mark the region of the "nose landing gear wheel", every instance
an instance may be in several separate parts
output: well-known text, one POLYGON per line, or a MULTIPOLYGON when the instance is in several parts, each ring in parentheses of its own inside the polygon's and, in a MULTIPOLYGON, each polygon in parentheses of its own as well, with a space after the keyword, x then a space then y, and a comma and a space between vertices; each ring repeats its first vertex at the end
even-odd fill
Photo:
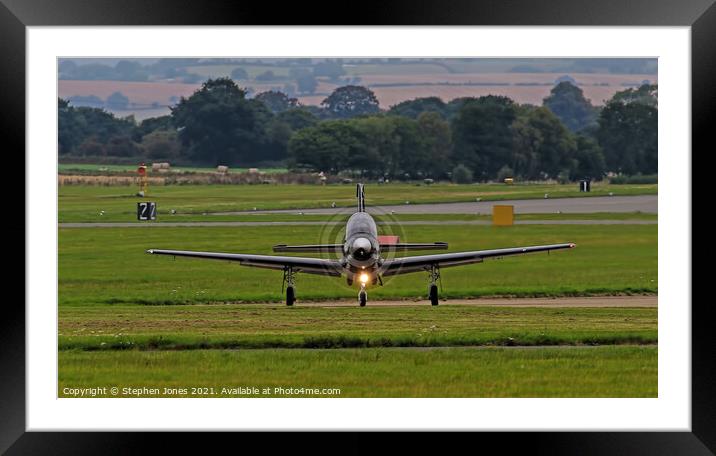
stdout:
POLYGON ((290 286, 286 288, 286 305, 291 307, 296 300, 294 287, 290 286))
POLYGON ((429 288, 429 298, 432 306, 437 306, 438 304, 438 288, 436 284, 431 284, 429 288))
POLYGON ((359 304, 362 308, 363 307, 366 305, 367 301, 367 293, 365 290, 361 290, 359 293, 359 304))

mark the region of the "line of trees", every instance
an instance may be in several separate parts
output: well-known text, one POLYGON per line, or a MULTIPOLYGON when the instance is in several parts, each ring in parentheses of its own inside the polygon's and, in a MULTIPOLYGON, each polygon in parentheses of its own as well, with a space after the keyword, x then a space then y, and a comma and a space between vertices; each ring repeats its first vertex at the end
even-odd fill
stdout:
POLYGON ((553 179, 572 180, 586 177, 599 179, 609 172, 620 174, 653 174, 657 172, 657 87, 649 84, 619 92, 601 108, 593 107, 577 86, 568 81, 558 82, 541 106, 521 105, 504 96, 465 97, 446 103, 434 96, 404 101, 383 112, 373 92, 365 87, 350 85, 337 88, 320 106, 301 106, 296 99, 277 91, 264 92, 252 98, 230 78, 207 80, 192 96, 180 99, 169 115, 136 122, 132 117, 118 118, 100 108, 74 107, 65 100, 59 99, 59 154, 65 157, 141 157, 207 165, 241 165, 265 163, 283 163, 296 170, 352 174, 372 178, 412 179, 423 178, 484 181, 512 177, 531 180, 553 179))

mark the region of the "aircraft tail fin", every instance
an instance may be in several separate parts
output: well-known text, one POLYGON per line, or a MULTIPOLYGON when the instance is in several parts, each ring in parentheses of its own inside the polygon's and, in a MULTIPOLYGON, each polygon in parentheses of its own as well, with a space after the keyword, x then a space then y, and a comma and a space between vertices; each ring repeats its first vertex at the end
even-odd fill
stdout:
POLYGON ((365 197, 364 186, 362 183, 358 183, 360 184, 357 184, 356 192, 356 196, 358 200, 358 212, 365 212, 365 197))

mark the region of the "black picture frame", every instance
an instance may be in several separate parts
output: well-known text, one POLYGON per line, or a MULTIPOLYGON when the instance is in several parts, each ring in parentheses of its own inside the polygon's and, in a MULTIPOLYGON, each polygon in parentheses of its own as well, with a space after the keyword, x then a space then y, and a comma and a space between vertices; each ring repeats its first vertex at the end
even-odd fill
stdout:
MULTIPOLYGON (((707 122, 713 118, 716 92, 716 6, 713 0, 632 0, 555 0, 547 4, 526 0, 438 0, 376 2, 371 0, 343 5, 321 1, 288 3, 231 1, 141 0, 0 0, 0 120, 7 150, 25 150, 25 33, 28 26, 193 25, 453 25, 654 26, 690 26, 692 35, 692 150, 708 145, 710 133, 707 122)), ((469 439, 484 450, 497 444, 501 451, 511 453, 521 449, 552 454, 716 454, 716 342, 707 313, 710 302, 706 301, 692 305, 692 432, 611 432, 487 433, 469 439)), ((167 453, 172 445, 187 450, 191 434, 102 432, 98 433, 25 432, 25 311, 18 301, 5 300, 0 326, 0 451, 10 454, 123 454, 160 448, 167 453)), ((333 434, 342 442, 337 451, 373 451, 372 441, 359 434, 333 434)), ((286 439, 263 436, 262 441, 271 440, 272 450, 290 449, 319 439, 315 436, 293 434, 286 439)), ((236 439, 230 433, 212 434, 210 447, 220 448, 218 440, 234 445, 236 439)), ((423 434, 411 434, 407 440, 427 448, 433 437, 423 434)), ((242 447, 247 444, 245 435, 240 438, 242 447)), ((691 250, 689 239, 682 246, 691 250)), ((195 436, 200 440, 207 441, 207 436, 195 436)))

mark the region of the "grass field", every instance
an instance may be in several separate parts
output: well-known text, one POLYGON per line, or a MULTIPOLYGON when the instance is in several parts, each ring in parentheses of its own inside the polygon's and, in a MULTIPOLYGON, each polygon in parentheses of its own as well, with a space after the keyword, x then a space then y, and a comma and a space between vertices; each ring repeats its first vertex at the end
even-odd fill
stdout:
MULTIPOLYGON (((306 300, 356 299, 357 290, 335 278, 299 275, 297 281, 298 304, 290 309, 282 304, 281 273, 220 262, 150 256, 143 252, 148 248, 169 248, 269 254, 274 244, 332 242, 341 237, 341 224, 320 226, 154 227, 58 229, 58 301, 59 397, 74 397, 72 388, 158 388, 142 397, 244 397, 231 387, 269 388, 264 397, 657 397, 657 308, 587 308, 487 307, 450 305, 450 299, 485 296, 554 296, 657 293, 657 225, 519 225, 508 229, 481 225, 381 225, 385 233, 397 233, 406 242, 447 241, 453 251, 560 242, 577 242, 577 249, 490 261, 476 265, 443 269, 442 305, 371 306, 369 302, 381 299, 425 299, 428 278, 418 273, 392 278, 382 287, 370 287, 368 308, 300 306, 306 300), (300 389, 291 396, 277 387, 300 389), (163 392, 164 388, 177 388, 173 395, 163 392)), ((303 205, 355 204, 347 186, 177 186, 156 188, 160 207, 178 206, 179 215, 163 214, 159 220, 343 221, 343 217, 286 214, 200 215, 207 210, 232 210, 256 204, 287 208, 303 205)), ((512 197, 540 197, 546 192, 572 196, 573 187, 431 186, 391 185, 370 190, 375 205, 410 197, 411 201, 470 200, 512 197)), ((133 220, 135 198, 120 194, 130 187, 60 187, 60 221, 98 221, 90 211, 105 210, 109 220, 133 220)), ((656 220, 655 214, 631 214, 535 214, 518 216, 523 220, 656 220)), ((436 220, 489 220, 484 215, 384 215, 383 221, 436 220)), ((656 193, 655 186, 618 186, 601 192, 656 193)), ((100 393, 107 397, 138 397, 134 392, 120 390, 120 394, 100 393)))
MULTIPOLYGON (((274 227, 110 228, 59 229, 59 304, 81 305, 136 303, 151 304, 176 304, 200 302, 279 301, 283 299, 281 291, 281 272, 243 267, 233 263, 151 256, 144 253, 147 248, 165 248, 269 254, 273 245, 281 243, 314 243, 339 236, 340 232, 323 231, 317 226, 272 226, 274 227)), ((657 225, 525 225, 504 229, 487 226, 431 225, 410 225, 401 232, 401 239, 410 242, 446 241, 450 243, 450 251, 457 251, 575 241, 577 249, 490 261, 480 264, 443 270, 443 297, 452 298, 493 295, 542 296, 657 292, 657 225)), ((355 297, 356 289, 349 287, 341 279, 300 274, 297 280, 298 299, 330 299, 355 297)), ((374 287, 369 290, 370 299, 423 297, 427 290, 427 277, 416 273, 390 278, 384 287, 374 287)))
POLYGON ((131 387, 161 388, 153 397, 170 397, 162 392, 164 387, 175 388, 207 387, 215 390, 201 391, 199 395, 178 393, 178 397, 242 397, 221 388, 251 387, 270 388, 270 397, 657 397, 657 348, 652 346, 610 346, 606 347, 530 348, 458 348, 420 349, 379 348, 327 350, 214 350, 137 352, 132 351, 89 352, 65 351, 59 352, 59 397, 67 397, 64 388, 117 386, 120 390, 120 396, 102 395, 106 397, 137 397, 131 394, 122 394, 122 388, 131 387), (276 388, 328 388, 341 390, 328 396, 308 393, 289 396, 276 392, 276 388))
POLYGON ((314 348, 489 346, 652 344, 657 342, 657 308, 541 308, 454 306, 444 305, 433 308, 428 305, 389 307, 288 307, 280 305, 243 305, 135 306, 60 307, 59 315, 59 348, 90 350, 180 350, 214 348, 314 348))
MULTIPOLYGON (((347 185, 199 185, 151 186, 146 199, 157 202, 158 216, 161 220, 173 210, 179 215, 200 215, 204 213, 221 212, 279 209, 329 207, 334 201, 338 207, 351 207, 355 205, 354 188, 347 185)), ((508 199, 526 199, 543 198, 546 192, 553 198, 584 196, 575 184, 557 185, 517 185, 489 184, 469 185, 437 184, 431 185, 389 184, 385 185, 371 185, 367 190, 367 205, 402 204, 406 201, 413 203, 457 202, 474 201, 479 197, 483 201, 496 201, 508 199)), ((136 221, 137 188, 128 186, 58 186, 59 222, 106 221, 136 221)), ((589 196, 626 195, 657 194, 658 188, 657 184, 631 185, 610 185, 606 183, 595 183, 589 196)))

